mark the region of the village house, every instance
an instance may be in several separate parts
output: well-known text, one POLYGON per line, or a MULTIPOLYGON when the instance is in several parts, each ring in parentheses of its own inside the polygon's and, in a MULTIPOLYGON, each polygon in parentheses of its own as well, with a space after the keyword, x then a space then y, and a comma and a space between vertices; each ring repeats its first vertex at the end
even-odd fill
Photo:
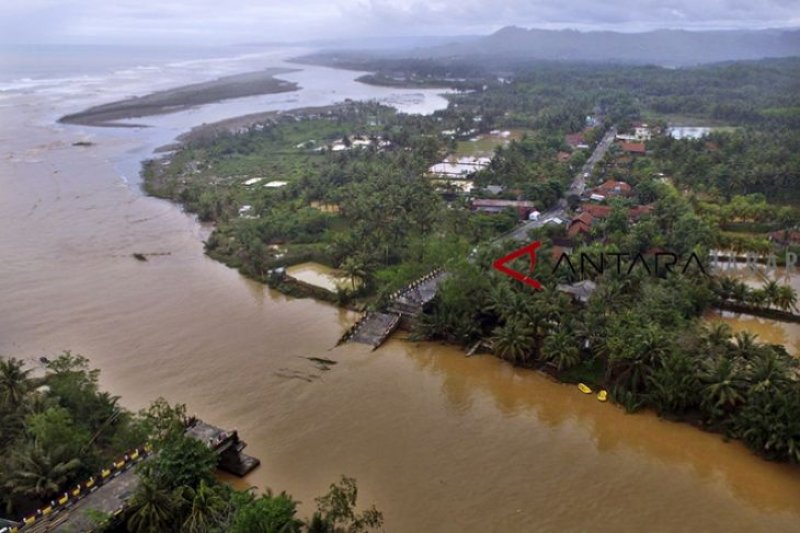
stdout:
POLYGON ((653 212, 655 208, 653 204, 644 205, 636 206, 630 209, 628 213, 628 219, 632 222, 636 222, 645 215, 649 215, 653 212))
POLYGON ((515 200, 485 199, 473 199, 471 204, 473 211, 488 213, 499 213, 511 207, 516 210, 520 219, 528 219, 529 215, 535 211, 535 204, 529 201, 515 200))
POLYGON ((571 239, 581 234, 590 234, 594 218, 589 212, 584 212, 573 218, 570 222, 567 228, 567 237, 571 239))
MULTIPOLYGON (((588 213, 595 219, 603 219, 608 217, 613 209, 612 206, 583 203, 580 207, 581 213, 588 213)), ((654 206, 653 204, 648 204, 646 205, 636 206, 628 209, 628 218, 631 222, 635 222, 642 218, 644 215, 652 213, 654 206)))
POLYGON ((584 137, 583 133, 573 133, 565 135, 565 141, 568 146, 572 149, 588 149, 589 146, 584 137))
POLYGON ((769 239, 776 244, 783 246, 795 246, 800 245, 800 230, 792 230, 787 229, 783 230, 779 230, 769 233, 769 239))
POLYGON ((559 291, 572 296, 574 300, 583 303, 587 303, 597 288, 597 286, 592 280, 585 280, 571 284, 558 284, 556 288, 559 291))
POLYGON ((571 254, 574 248, 574 243, 569 238, 563 237, 554 236, 552 239, 552 245, 551 258, 555 264, 563 253, 571 254))
POLYGON ((644 143, 638 142, 624 142, 624 141, 620 143, 620 147, 623 152, 635 155, 646 155, 646 148, 644 143))
POLYGON ((632 133, 617 134, 615 139, 623 141, 638 143, 650 140, 652 136, 649 126, 645 123, 633 123, 632 128, 632 133))
POLYGON ((604 198, 630 195, 632 189, 629 184, 621 181, 607 180, 602 184, 595 188, 591 191, 596 195, 602 196, 604 198))

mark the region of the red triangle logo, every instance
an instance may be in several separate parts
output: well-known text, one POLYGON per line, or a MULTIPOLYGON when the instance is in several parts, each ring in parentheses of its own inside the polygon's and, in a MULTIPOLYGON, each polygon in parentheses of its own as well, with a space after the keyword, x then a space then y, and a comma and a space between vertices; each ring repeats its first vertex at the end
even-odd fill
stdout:
POLYGON ((506 264, 527 254, 530 256, 530 265, 529 272, 533 272, 536 262, 536 251, 541 245, 540 241, 534 241, 534 242, 516 250, 509 254, 494 261, 492 266, 499 271, 521 282, 537 289, 542 289, 542 285, 534 279, 516 270, 509 268, 506 264))

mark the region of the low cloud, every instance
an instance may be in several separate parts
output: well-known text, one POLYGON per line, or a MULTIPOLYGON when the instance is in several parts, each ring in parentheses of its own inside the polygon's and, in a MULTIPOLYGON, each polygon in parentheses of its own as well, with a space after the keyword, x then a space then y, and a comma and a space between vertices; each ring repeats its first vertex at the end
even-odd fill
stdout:
POLYGON ((141 44, 157 42, 172 43, 230 43, 256 41, 286 41, 363 36, 449 35, 487 33, 506 25, 560 29, 639 31, 661 28, 710 29, 754 28, 800 26, 800 8, 795 0, 622 0, 611 3, 594 0, 498 0, 490 2, 483 0, 297 0, 280 4, 255 0, 231 0, 222 5, 218 0, 179 0, 165 1, 125 0, 5 0, 0 5, 0 38, 5 42, 80 42, 141 44))

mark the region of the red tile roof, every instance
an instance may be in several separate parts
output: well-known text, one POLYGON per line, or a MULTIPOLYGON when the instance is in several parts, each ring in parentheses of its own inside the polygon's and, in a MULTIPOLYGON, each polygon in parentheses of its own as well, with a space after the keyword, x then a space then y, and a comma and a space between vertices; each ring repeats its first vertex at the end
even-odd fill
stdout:
POLYGON ((654 206, 651 204, 634 207, 630 209, 628 215, 629 219, 633 220, 637 220, 643 216, 649 214, 654 210, 654 206))
POLYGON ((621 149, 626 152, 640 154, 646 154, 646 148, 644 143, 622 142, 621 145, 621 149))
POLYGON ((586 142, 582 133, 572 133, 565 136, 566 143, 571 146, 575 147, 586 142))
POLYGON ((614 192, 629 193, 631 190, 631 186, 625 182, 612 180, 608 180, 595 189, 595 190, 602 193, 609 193, 614 192))
POLYGON ((769 232, 769 236, 773 241, 781 243, 787 243, 800 244, 800 231, 794 230, 778 230, 770 233, 769 232))
POLYGON ((582 211, 588 213, 595 218, 603 218, 607 217, 610 213, 612 208, 609 206, 600 205, 584 203, 581 206, 582 211))
POLYGON ((579 233, 589 233, 593 220, 593 218, 591 214, 587 212, 583 212, 572 220, 569 225, 567 232, 568 237, 572 238, 579 233))
MULTIPOLYGON (((584 203, 580 205, 582 212, 590 214, 594 218, 605 218, 609 216, 612 210, 612 206, 584 203)), ((635 221, 647 214, 651 214, 655 207, 651 204, 646 205, 636 206, 628 210, 628 218, 635 221)))

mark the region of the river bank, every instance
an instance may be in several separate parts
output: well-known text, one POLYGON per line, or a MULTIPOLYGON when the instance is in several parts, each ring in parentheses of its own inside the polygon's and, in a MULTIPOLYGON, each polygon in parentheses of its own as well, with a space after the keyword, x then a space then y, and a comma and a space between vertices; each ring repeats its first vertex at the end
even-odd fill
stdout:
MULTIPOLYGON (((380 309, 394 288, 386 282, 393 270, 402 272, 410 258, 399 253, 390 265, 388 252, 406 247, 404 240, 386 241, 393 235, 404 235, 415 229, 403 220, 370 218, 375 211, 395 212, 402 193, 376 202, 377 189, 389 187, 391 183, 369 183, 369 177, 351 178, 365 168, 367 175, 392 165, 391 155, 382 158, 380 145, 408 151, 415 137, 389 138, 365 128, 394 118, 364 104, 335 110, 330 116, 286 115, 235 135, 211 139, 199 146, 187 146, 163 162, 145 167, 145 183, 147 191, 179 203, 216 227, 206 245, 209 255, 239 269, 244 274, 294 295, 324 296, 343 305, 359 299, 380 309), (313 246, 323 261, 363 277, 370 292, 323 291, 310 291, 308 284, 284 284, 278 270, 299 261, 296 245, 313 246), (352 243, 370 239, 365 233, 354 238, 347 230, 366 223, 368 227, 389 229, 365 250, 352 243), (322 214, 308 205, 319 201, 340 202, 342 215, 322 214), (260 188, 264 173, 283 179, 281 186, 291 185, 279 193, 260 188), (361 151, 344 142, 353 136, 373 149, 361 151), (332 167, 342 175, 335 184, 324 178, 332 167), (365 196, 353 202, 363 182, 371 185, 365 196), (335 251, 341 242, 347 250, 337 256, 335 251), (371 209, 358 210, 371 201, 371 209), (289 251, 276 251, 284 243, 289 251), (340 196, 343 189, 351 199, 340 196)), ((739 339, 723 338, 710 341, 695 320, 688 320, 708 306, 701 280, 678 279, 673 287, 655 279, 605 296, 616 308, 630 310, 647 293, 651 304, 635 311, 660 337, 630 349, 631 339, 650 338, 631 324, 604 326, 588 337, 575 324, 597 323, 599 317, 607 317, 609 310, 575 305, 556 291, 546 294, 547 302, 528 295, 527 308, 509 319, 495 298, 501 288, 511 300, 515 289, 494 278, 485 264, 480 281, 463 276, 458 284, 471 287, 471 299, 465 304, 461 292, 445 291, 427 315, 421 316, 415 331, 425 338, 472 344, 487 341, 495 354, 518 366, 533 368, 548 364, 557 365, 557 378, 606 390, 611 398, 632 412, 647 406, 664 415, 745 440, 754 452, 769 459, 797 462, 792 433, 781 422, 774 430, 759 423, 762 418, 788 416, 772 403, 762 401, 763 381, 773 388, 767 396, 791 398, 796 385, 795 362, 782 348, 751 343, 744 347, 739 339), (559 318, 555 327, 544 326, 504 345, 503 330, 519 315, 527 324, 548 319, 529 309, 554 307, 553 317, 571 317, 566 338, 559 318), (727 363, 736 366, 741 392, 722 409, 715 392, 713 367, 727 363), (745 363, 757 368, 772 361, 775 367, 772 378, 765 381, 745 363), (657 307, 668 295, 678 315, 670 316, 657 307), (685 386, 666 385, 672 377, 672 364, 685 386), (632 373, 628 364, 644 370, 632 373)), ((433 227, 437 216, 447 211, 434 190, 422 188, 415 190, 414 203, 419 204, 430 198, 427 226, 433 227)), ((373 314, 376 326, 365 325, 375 347, 391 328, 381 314, 373 314)), ((440 257, 454 266, 467 252, 455 250, 455 255, 440 257)), ((437 114, 435 128, 446 126, 447 114, 437 114)), ((401 169, 407 176, 416 170, 411 167, 401 169)), ((403 131, 404 121, 393 125, 403 131)), ((475 217, 464 211, 468 221, 475 217)), ((433 145, 435 157, 440 146, 433 145)), ((420 169, 431 163, 423 160, 420 169)))

